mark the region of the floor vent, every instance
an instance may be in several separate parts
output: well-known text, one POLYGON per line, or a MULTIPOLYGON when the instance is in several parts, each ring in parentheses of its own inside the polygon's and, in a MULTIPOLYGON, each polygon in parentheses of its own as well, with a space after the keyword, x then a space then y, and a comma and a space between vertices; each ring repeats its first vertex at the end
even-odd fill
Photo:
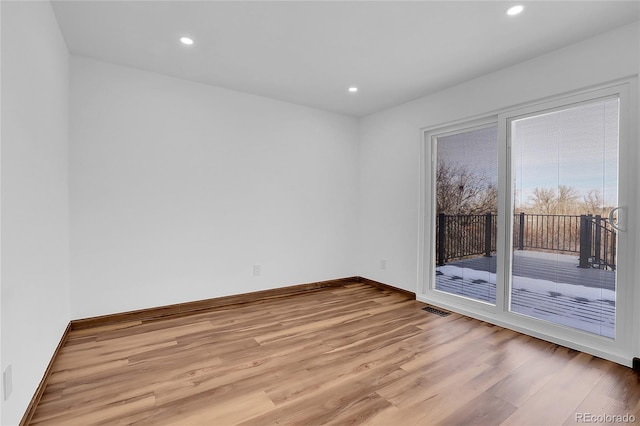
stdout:
POLYGON ((445 317, 450 315, 450 312, 444 311, 436 308, 434 307, 428 306, 423 308, 421 308, 425 311, 438 315, 442 317, 445 317))

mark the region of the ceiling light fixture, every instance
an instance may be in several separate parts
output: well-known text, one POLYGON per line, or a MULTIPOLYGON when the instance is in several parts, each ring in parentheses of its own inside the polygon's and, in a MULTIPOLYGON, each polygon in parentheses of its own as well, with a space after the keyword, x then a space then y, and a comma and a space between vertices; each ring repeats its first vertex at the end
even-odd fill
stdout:
POLYGON ((180 42, 186 45, 193 45, 194 43, 193 39, 192 39, 188 37, 184 36, 180 38, 180 42))
POLYGON ((358 90, 358 88, 354 86, 348 88, 348 92, 352 93, 356 93, 358 90))
POLYGON ((522 5, 514 5, 506 10, 506 14, 510 16, 514 16, 519 14, 524 11, 524 6, 522 5))

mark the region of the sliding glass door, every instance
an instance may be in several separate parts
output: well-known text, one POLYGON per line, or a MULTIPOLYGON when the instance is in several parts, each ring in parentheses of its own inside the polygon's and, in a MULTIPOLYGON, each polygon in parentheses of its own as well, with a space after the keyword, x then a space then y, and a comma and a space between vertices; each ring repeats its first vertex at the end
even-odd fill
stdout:
POLYGON ((509 121, 509 140, 511 148, 511 176, 513 199, 513 222, 510 285, 510 311, 610 338, 615 337, 616 277, 619 232, 615 224, 616 218, 608 216, 618 206, 619 100, 613 97, 549 111, 535 112, 509 121))
POLYGON ((487 125, 436 136, 433 142, 436 153, 435 190, 436 194, 435 237, 435 288, 440 291, 492 304, 496 303, 496 218, 498 209, 497 198, 498 192, 497 125, 494 123, 487 125))
POLYGON ((422 300, 522 330, 531 330, 534 335, 553 337, 562 342, 574 341, 579 347, 596 346, 603 350, 629 348, 631 324, 631 267, 636 247, 625 231, 635 210, 628 177, 633 175, 629 163, 629 119, 628 86, 623 84, 506 111, 476 121, 425 131, 425 193, 424 238, 421 250, 425 254, 423 274, 425 285, 422 300))

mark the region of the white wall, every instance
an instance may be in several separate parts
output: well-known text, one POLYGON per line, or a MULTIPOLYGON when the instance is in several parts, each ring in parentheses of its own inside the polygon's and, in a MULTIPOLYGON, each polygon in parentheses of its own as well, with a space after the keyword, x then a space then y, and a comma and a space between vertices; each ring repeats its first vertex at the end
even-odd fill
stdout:
MULTIPOLYGON (((487 114, 500 109, 638 74, 639 66, 639 29, 636 23, 482 77, 400 106, 364 118, 360 125, 360 216, 358 271, 360 275, 418 293, 418 251, 420 212, 420 147, 422 139, 421 128, 431 127, 462 119, 487 114), (379 263, 382 258, 388 259, 387 270, 380 270, 379 263)), ((637 304, 640 307, 640 282, 635 282, 637 304)), ((636 330, 640 329, 639 319, 636 313, 636 330)), ((640 164, 636 149, 635 163, 640 164)), ((634 122, 637 127, 638 120, 635 116, 634 122)))
POLYGON ((2 402, 2 425, 11 425, 19 422, 70 319, 69 295, 68 198, 68 53, 49 2, 2 2, 2 59, 1 204, 2 370, 12 364, 13 374, 13 392, 8 400, 2 402))
MULTIPOLYGON (((640 283, 636 281, 634 299, 633 303, 634 309, 634 317, 633 322, 636 331, 640 329, 640 302, 640 283)), ((638 157, 636 169, 636 185, 640 178, 640 171, 638 170, 640 167, 640 117, 630 118, 637 121, 638 130, 636 142, 638 153, 638 157)), ((634 341, 635 355, 636 357, 640 358, 640 332, 636 332, 634 341)), ((638 84, 638 92, 636 100, 636 111, 640 111, 640 84, 638 84)), ((640 262, 636 262, 636 269, 634 275, 638 281, 640 279, 640 262)), ((638 72, 640 75, 640 45, 637 47, 638 53, 637 62, 638 72)), ((640 250, 640 229, 636 236, 636 247, 640 250)), ((640 213, 640 194, 639 194, 636 201, 636 211, 640 213)), ((637 35, 640 40, 640 27, 637 35)))
POLYGON ((73 319, 355 275, 353 252, 356 230, 358 121, 349 117, 82 58, 71 58, 70 140, 71 249, 72 313, 73 319), (262 275, 253 277, 253 264, 261 265, 262 275))

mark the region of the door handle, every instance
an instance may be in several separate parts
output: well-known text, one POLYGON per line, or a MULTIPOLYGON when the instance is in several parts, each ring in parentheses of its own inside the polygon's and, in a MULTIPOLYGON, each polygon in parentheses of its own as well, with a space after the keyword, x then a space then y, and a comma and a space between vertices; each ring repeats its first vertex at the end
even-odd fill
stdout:
POLYGON ((626 231, 626 227, 622 226, 619 219, 614 223, 614 219, 613 217, 616 211, 623 209, 623 206, 619 206, 612 209, 609 214, 609 222, 612 228, 613 228, 618 231, 624 232, 626 231))

